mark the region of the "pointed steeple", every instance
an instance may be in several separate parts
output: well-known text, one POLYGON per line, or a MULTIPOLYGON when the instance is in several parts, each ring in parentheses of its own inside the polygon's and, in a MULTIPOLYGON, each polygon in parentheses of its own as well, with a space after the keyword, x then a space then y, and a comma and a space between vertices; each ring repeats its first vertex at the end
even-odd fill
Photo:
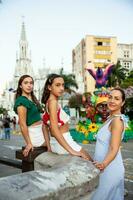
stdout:
POLYGON ((20 55, 19 53, 20 57, 20 58, 27 59, 28 57, 27 52, 28 54, 28 43, 26 37, 25 25, 23 21, 22 23, 21 34, 19 43, 20 49, 20 55))
POLYGON ((19 44, 19 52, 18 50, 19 54, 17 55, 16 56, 16 66, 14 76, 14 86, 15 84, 14 88, 18 87, 17 86, 17 84, 19 77, 25 74, 28 74, 32 76, 33 77, 34 75, 33 70, 31 64, 31 57, 29 55, 28 44, 28 40, 27 42, 26 36, 25 23, 23 22, 22 21, 21 32, 19 44))
POLYGON ((24 22, 22 22, 21 35, 21 36, 20 40, 25 41, 26 41, 26 37, 25 26, 24 22))

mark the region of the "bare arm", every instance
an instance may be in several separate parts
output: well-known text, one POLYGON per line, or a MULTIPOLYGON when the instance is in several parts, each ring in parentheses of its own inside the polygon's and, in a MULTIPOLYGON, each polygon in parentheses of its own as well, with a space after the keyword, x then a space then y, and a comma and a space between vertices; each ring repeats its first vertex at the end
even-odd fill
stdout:
POLYGON ((50 100, 48 106, 50 117, 50 119, 51 131, 54 137, 56 138, 60 145, 64 147, 70 154, 74 155, 81 156, 79 155, 80 153, 81 152, 77 152, 73 150, 65 140, 61 133, 60 132, 59 128, 58 127, 57 111, 58 107, 57 100, 50 100))
POLYGON ((120 147, 121 142, 121 138, 124 127, 123 123, 120 118, 116 117, 118 118, 115 118, 112 122, 111 126, 110 127, 111 135, 111 139, 110 143, 109 150, 105 158, 102 163, 95 162, 96 167, 97 167, 101 170, 102 170, 112 162, 110 161, 113 161, 118 152, 118 151, 120 147))
POLYGON ((45 140, 48 152, 49 151, 51 151, 50 140, 49 132, 48 128, 44 123, 42 127, 42 128, 45 140))
POLYGON ((19 122, 21 131, 25 141, 27 145, 26 146, 26 147, 23 152, 24 156, 27 156, 30 150, 33 150, 33 146, 30 139, 27 125, 26 124, 27 109, 23 106, 19 106, 17 109, 18 114, 19 118, 19 122))

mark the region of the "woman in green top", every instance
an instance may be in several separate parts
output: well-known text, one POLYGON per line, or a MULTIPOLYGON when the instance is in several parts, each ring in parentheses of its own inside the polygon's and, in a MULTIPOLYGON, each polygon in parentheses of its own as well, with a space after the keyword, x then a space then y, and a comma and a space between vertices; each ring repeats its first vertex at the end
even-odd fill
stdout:
POLYGON ((26 146, 23 152, 23 156, 27 156, 30 150, 33 150, 34 147, 38 147, 44 145, 45 145, 45 138, 47 141, 47 136, 43 130, 42 122, 41 117, 40 111, 41 111, 39 102, 36 98, 33 91, 34 82, 32 77, 28 75, 25 75, 21 76, 18 82, 18 86, 16 94, 15 99, 14 111, 18 114, 19 119, 19 123, 21 130, 23 136, 26 143, 26 146))

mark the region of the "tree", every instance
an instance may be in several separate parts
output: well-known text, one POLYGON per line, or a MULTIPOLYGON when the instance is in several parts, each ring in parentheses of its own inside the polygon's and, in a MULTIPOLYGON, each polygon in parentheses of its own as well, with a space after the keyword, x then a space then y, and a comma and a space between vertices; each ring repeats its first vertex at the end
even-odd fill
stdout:
POLYGON ((122 83, 126 77, 125 76, 126 72, 127 74, 127 69, 123 68, 120 63, 120 62, 119 60, 113 69, 111 74, 108 79, 108 86, 110 87, 114 87, 122 84, 122 83))
POLYGON ((7 110, 5 108, 1 107, 0 108, 0 114, 7 114, 7 110))
POLYGON ((126 100, 125 107, 125 111, 126 115, 128 115, 130 120, 133 120, 133 97, 128 98, 126 100))
POLYGON ((133 86, 133 70, 129 72, 129 74, 125 79, 121 85, 122 88, 128 88, 129 86, 133 86))
POLYGON ((63 77, 65 84, 64 88, 65 86, 65 91, 71 94, 71 92, 72 92, 76 93, 75 92, 73 88, 79 89, 78 88, 78 87, 77 83, 75 79, 75 75, 73 74, 64 74, 63 68, 61 68, 60 73, 60 75, 63 77))
POLYGON ((76 110, 76 117, 78 112, 79 113, 80 112, 80 108, 82 104, 82 95, 77 93, 77 94, 74 95, 70 97, 69 102, 69 107, 71 108, 75 108, 76 110))
MULTIPOLYGON (((124 108, 126 114, 129 116, 130 120, 133 120, 133 86, 129 85, 131 86, 129 86, 125 89, 124 90, 126 98, 125 106, 125 110, 124 108)), ((130 79, 131 77, 132 79, 133 73, 132 71, 129 75, 130 79)), ((132 83, 133 85, 133 82, 132 83)))

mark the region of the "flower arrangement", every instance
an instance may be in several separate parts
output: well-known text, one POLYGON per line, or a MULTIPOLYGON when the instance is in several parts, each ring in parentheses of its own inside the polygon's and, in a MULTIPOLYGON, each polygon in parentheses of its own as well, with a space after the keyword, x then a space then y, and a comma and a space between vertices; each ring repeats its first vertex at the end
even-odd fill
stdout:
POLYGON ((76 128, 71 130, 71 134, 74 140, 76 140, 78 142, 86 144, 90 142, 88 141, 95 141, 96 139, 96 135, 98 130, 101 125, 100 123, 92 123, 91 120, 87 119, 85 120, 80 120, 76 126, 76 128))
MULTIPOLYGON (((75 129, 71 129, 70 131, 73 138, 75 140, 78 142, 87 144, 90 141, 95 141, 96 139, 96 135, 100 126, 106 121, 108 116, 109 116, 109 111, 107 107, 107 102, 110 88, 105 88, 103 87, 95 90, 93 95, 90 93, 84 93, 82 97, 82 107, 84 111, 84 113, 82 112, 80 112, 80 119, 75 129)), ((123 141, 128 141, 129 139, 133 139, 133 119, 131 122, 128 117, 128 116, 123 115, 125 123, 128 124, 128 128, 126 128, 124 136, 123 141)))
MULTIPOLYGON (((101 122, 92 123, 91 120, 87 119, 83 120, 79 120, 78 124, 77 124, 75 129, 71 129, 70 131, 72 136, 74 140, 80 143, 87 144, 90 142, 88 141, 94 141, 96 140, 96 136, 98 131, 100 127, 103 123, 101 122)), ((128 123, 128 127, 126 128, 124 136, 123 141, 126 142, 130 139, 133 139, 133 121, 130 121, 129 119, 128 123)))
POLYGON ((128 123, 128 127, 127 125, 124 136, 123 141, 126 142, 131 139, 133 139, 133 119, 131 122, 129 119, 128 123))

